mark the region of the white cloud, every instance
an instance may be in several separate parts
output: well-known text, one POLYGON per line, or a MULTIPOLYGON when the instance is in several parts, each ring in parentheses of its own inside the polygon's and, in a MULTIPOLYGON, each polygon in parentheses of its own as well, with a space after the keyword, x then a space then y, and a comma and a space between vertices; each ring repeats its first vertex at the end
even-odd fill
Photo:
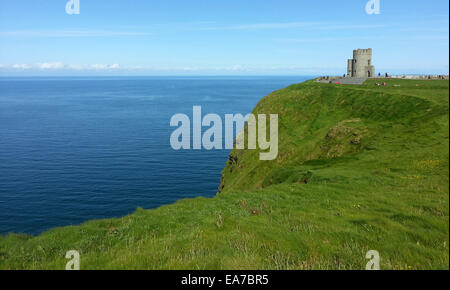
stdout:
POLYGON ((314 26, 319 25, 322 23, 312 22, 285 22, 283 23, 257 23, 253 24, 233 25, 229 26, 219 27, 216 29, 233 30, 258 30, 279 29, 284 29, 301 28, 314 26))
POLYGON ((121 31, 115 31, 93 30, 20 30, 18 31, 0 31, 0 36, 19 37, 58 37, 56 38, 65 37, 101 37, 124 36, 147 36, 153 34, 149 32, 121 31))
POLYGON ((65 67, 70 70, 81 70, 85 69, 85 66, 83 65, 66 65, 65 67))
POLYGON ((215 31, 224 30, 247 31, 266 30, 307 29, 308 31, 317 30, 344 30, 367 29, 388 27, 384 24, 350 24, 338 22, 306 22, 293 21, 289 22, 278 22, 256 23, 218 24, 211 22, 179 23, 164 25, 154 25, 144 28, 139 28, 133 31, 107 30, 96 29, 86 30, 64 30, 60 29, 48 30, 24 30, 0 31, 0 37, 44 37, 53 38, 76 37, 123 37, 146 36, 154 35, 153 31, 157 31, 158 33, 180 31, 215 31))
POLYGON ((239 71, 246 70, 246 68, 245 68, 241 65, 235 65, 231 67, 230 70, 233 71, 239 71))
MULTIPOLYGON (((323 37, 319 35, 313 38, 293 38, 279 39, 275 41, 282 43, 294 43, 292 44, 301 43, 307 43, 324 42, 335 43, 340 41, 353 42, 357 42, 361 40, 388 40, 393 38, 392 36, 388 36, 378 35, 375 34, 370 36, 364 36, 342 37, 323 37)), ((401 38, 403 40, 416 41, 437 40, 448 41, 449 39, 448 35, 415 35, 413 36, 405 36, 401 38)))
POLYGON ((93 64, 89 66, 88 65, 88 69, 97 70, 104 70, 108 68, 108 65, 104 64, 93 64))
POLYGON ((18 64, 8 65, 0 64, 0 69, 8 69, 8 68, 16 70, 29 70, 33 69, 38 70, 72 70, 76 71, 89 70, 115 70, 124 69, 120 65, 116 63, 112 64, 93 64, 87 65, 83 64, 79 65, 69 64, 64 64, 61 62, 44 62, 42 63, 38 63, 34 65, 26 64, 18 64))
POLYGON ((12 68, 16 69, 23 70, 31 69, 32 67, 31 65, 23 64, 14 64, 13 63, 12 68))
POLYGON ((188 72, 194 71, 198 71, 199 69, 200 68, 190 67, 184 67, 180 70, 188 72))
POLYGON ((64 68, 64 65, 60 62, 52 62, 50 63, 42 63, 38 64, 38 67, 41 69, 60 69, 64 68))
POLYGON ((118 64, 111 64, 113 65, 105 64, 91 64, 93 65, 89 65, 87 69, 94 70, 115 70, 120 69, 120 65, 118 64))
POLYGON ((383 24, 350 24, 319 22, 280 22, 278 23, 256 23, 244 24, 228 25, 216 26, 208 25, 210 26, 191 27, 190 30, 237 30, 244 31, 267 30, 305 29, 309 31, 316 30, 345 30, 366 29, 387 27, 383 24))

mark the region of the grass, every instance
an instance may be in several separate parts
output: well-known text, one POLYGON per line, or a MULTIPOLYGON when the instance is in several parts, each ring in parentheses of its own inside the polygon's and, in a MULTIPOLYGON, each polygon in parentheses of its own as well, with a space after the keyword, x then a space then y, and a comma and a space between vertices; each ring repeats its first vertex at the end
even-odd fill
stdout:
POLYGON ((252 150, 233 150, 231 154, 237 158, 237 162, 228 162, 223 171, 222 190, 216 197, 188 199, 153 210, 138 209, 134 214, 122 218, 90 221, 82 225, 54 229, 35 237, 17 234, 0 237, 0 269, 65 269, 65 252, 76 249, 81 253, 81 269, 364 269, 367 262, 365 255, 368 250, 377 250, 381 255, 381 269, 449 269, 449 81, 386 80, 388 87, 376 87, 376 78, 360 86, 344 86, 306 82, 277 91, 262 99, 253 113, 279 113, 279 157, 273 161, 259 161, 259 152, 252 150))

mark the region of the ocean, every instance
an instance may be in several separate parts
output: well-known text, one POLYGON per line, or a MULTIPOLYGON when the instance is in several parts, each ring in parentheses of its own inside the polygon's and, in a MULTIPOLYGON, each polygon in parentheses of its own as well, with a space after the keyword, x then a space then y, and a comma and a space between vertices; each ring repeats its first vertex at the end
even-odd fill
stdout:
POLYGON ((202 106, 202 114, 215 113, 220 115, 240 113, 244 115, 251 112, 260 99, 273 91, 312 77, 278 77, 56 77, 0 78, 0 234, 15 233, 37 234, 55 227, 78 224, 93 219, 120 217, 134 212, 138 206, 149 210, 182 199, 200 196, 212 197, 216 194, 222 171, 230 150, 173 150, 170 145, 170 135, 176 127, 170 127, 170 118, 180 112, 192 117, 192 106, 202 106))

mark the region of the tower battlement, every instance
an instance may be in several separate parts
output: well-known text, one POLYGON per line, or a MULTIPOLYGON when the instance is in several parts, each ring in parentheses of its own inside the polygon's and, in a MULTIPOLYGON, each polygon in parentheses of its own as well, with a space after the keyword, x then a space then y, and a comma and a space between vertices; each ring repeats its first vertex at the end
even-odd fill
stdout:
POLYGON ((370 48, 368 49, 359 49, 353 50, 353 55, 355 59, 356 56, 363 55, 368 55, 372 56, 372 49, 370 48))

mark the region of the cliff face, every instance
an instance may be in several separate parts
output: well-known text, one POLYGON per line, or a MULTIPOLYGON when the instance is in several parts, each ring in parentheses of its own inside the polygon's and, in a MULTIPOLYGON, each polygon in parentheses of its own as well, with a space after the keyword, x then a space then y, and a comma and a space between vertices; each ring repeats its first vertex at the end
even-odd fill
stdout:
POLYGON ((81 269, 365 269, 365 254, 370 250, 377 250, 381 256, 381 269, 449 269, 449 81, 388 80, 386 87, 377 87, 373 79, 360 86, 340 86, 310 82, 291 86, 273 93, 260 101, 253 113, 279 114, 279 157, 272 161, 260 161, 258 150, 233 150, 222 174, 221 193, 212 199, 200 198, 183 200, 154 210, 139 209, 133 214, 122 218, 92 221, 79 226, 55 229, 36 237, 13 235, 0 238, 0 269, 65 269, 65 253, 70 250, 78 250, 81 256, 81 269))

